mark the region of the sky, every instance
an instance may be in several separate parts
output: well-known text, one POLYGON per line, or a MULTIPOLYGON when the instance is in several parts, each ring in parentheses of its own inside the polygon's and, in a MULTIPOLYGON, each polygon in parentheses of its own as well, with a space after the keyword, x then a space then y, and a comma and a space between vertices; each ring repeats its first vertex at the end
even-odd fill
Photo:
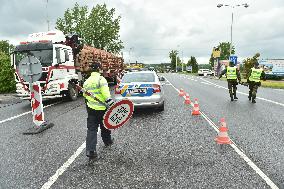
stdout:
POLYGON ((108 8, 115 8, 117 16, 121 16, 121 26, 120 35, 125 47, 122 51, 126 63, 136 61, 146 63, 165 63, 170 62, 169 53, 172 50, 178 50, 180 56, 186 63, 191 56, 195 56, 199 64, 208 63, 213 47, 218 45, 221 42, 229 42, 230 38, 231 16, 233 11, 234 18, 233 29, 233 44, 240 61, 248 57, 252 57, 255 53, 260 52, 261 59, 272 58, 284 58, 284 14, 284 0, 104 0, 48 0, 48 7, 46 10, 47 0, 0 0, 0 40, 9 40, 12 44, 17 45, 20 41, 24 41, 30 33, 47 31, 47 14, 50 21, 50 28, 54 29, 57 18, 63 17, 64 13, 67 8, 72 8, 77 1, 81 5, 88 5, 90 8, 98 4, 106 3, 108 8), (248 3, 248 9, 243 6, 232 8, 233 5, 248 3), (227 4, 232 6, 217 8, 217 4, 227 4))

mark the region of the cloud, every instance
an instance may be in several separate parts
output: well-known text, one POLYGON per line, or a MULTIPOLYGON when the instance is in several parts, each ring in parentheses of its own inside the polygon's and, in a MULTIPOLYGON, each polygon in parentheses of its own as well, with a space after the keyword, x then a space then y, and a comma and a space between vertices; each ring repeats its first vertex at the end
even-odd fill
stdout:
MULTIPOLYGON (((284 0, 270 0, 272 1, 260 0, 256 1, 252 0, 222 0, 232 5, 239 3, 247 3, 251 6, 248 8, 240 7, 233 9, 223 7, 219 9, 215 6, 220 3, 220 0, 204 0, 200 1, 192 0, 181 0, 177 1, 169 0, 141 0, 137 1, 131 0, 109 0, 105 1, 101 0, 94 1, 76 0, 80 5, 94 6, 98 3, 106 3, 109 8, 113 6, 116 10, 117 15, 121 15, 121 29, 120 34, 125 46, 124 53, 126 60, 152 63, 169 62, 168 54, 171 49, 179 49, 180 55, 183 51, 184 60, 191 56, 196 56, 198 61, 205 62, 209 59, 213 47, 224 41, 230 41, 231 12, 234 11, 233 37, 233 43, 236 48, 237 55, 241 57, 253 56, 257 52, 261 53, 262 58, 283 58, 282 44, 284 43, 283 31, 284 32, 284 0), (129 54, 130 47, 132 49, 129 54)), ((13 0, 1 2, 0 13, 0 40, 9 40, 15 44, 21 40, 25 39, 28 34, 47 30, 46 15, 46 0, 28 0, 22 1, 13 0)), ((48 9, 48 13, 51 23, 51 28, 55 27, 56 18, 63 16, 65 9, 74 7, 75 0, 49 0, 48 9)))

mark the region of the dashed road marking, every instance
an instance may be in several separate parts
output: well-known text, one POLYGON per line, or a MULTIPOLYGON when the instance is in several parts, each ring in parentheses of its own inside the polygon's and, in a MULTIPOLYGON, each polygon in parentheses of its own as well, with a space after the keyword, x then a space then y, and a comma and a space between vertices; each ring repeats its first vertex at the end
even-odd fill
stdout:
MULTIPOLYGON (((272 189, 279 189, 277 185, 273 183, 273 181, 258 167, 257 166, 253 161, 249 159, 249 158, 244 152, 244 151, 239 148, 238 147, 235 143, 235 142, 232 141, 232 145, 231 143, 230 145, 243 160, 259 175, 272 189)), ((209 118, 208 117, 205 113, 201 112, 202 117, 206 120, 213 129, 218 133, 219 131, 218 126, 209 118)), ((179 91, 172 83, 171 85, 178 93, 179 91)), ((191 106, 194 106, 193 102, 192 104, 191 102, 191 106)), ((172 82, 170 82, 166 79, 170 84, 172 82)), ((185 98, 184 96, 183 98, 185 98)))
POLYGON ((201 83, 208 85, 213 85, 211 83, 205 82, 202 81, 201 83))

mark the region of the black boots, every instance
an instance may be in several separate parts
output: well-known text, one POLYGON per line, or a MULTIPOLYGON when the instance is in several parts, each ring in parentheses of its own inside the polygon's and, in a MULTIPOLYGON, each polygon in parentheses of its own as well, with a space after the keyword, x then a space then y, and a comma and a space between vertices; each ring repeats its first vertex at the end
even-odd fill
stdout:
POLYGON ((89 161, 91 161, 97 158, 97 152, 95 151, 87 151, 86 154, 87 157, 89 157, 89 161))
POLYGON ((252 98, 252 103, 256 103, 255 98, 252 98))
POLYGON ((112 138, 110 142, 106 143, 105 142, 105 147, 111 146, 113 144, 114 140, 114 138, 112 138))
POLYGON ((230 95, 231 101, 234 101, 233 95, 232 94, 230 95))
POLYGON ((234 97, 234 99, 238 100, 236 99, 238 99, 235 92, 234 97))

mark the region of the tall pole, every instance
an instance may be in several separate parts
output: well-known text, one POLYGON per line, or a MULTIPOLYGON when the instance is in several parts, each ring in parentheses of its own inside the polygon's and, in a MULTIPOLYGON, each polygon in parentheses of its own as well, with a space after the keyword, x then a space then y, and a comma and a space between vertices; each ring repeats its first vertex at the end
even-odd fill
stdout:
POLYGON ((129 67, 130 65, 131 54, 131 50, 135 49, 133 48, 135 47, 130 47, 129 50, 129 67))
POLYGON ((183 66, 183 50, 182 53, 182 73, 184 71, 183 66))
POLYGON ((177 68, 178 62, 177 64, 178 60, 177 58, 178 54, 179 45, 177 45, 177 49, 176 58, 176 74, 178 72, 177 68))
POLYGON ((179 53, 176 53, 176 74, 177 72, 177 54, 179 53))
POLYGON ((226 7, 230 7, 232 8, 231 23, 231 34, 230 49, 230 57, 232 53, 232 46, 233 38, 232 40, 233 36, 233 24, 234 18, 233 11, 234 13, 234 8, 237 7, 243 6, 243 7, 247 8, 250 6, 246 3, 242 4, 233 5, 223 4, 218 4, 217 7, 220 8, 224 6, 226 7))
POLYGON ((47 15, 46 13, 47 18, 46 16, 47 20, 48 32, 50 29, 50 23, 48 13, 48 0, 46 0, 46 11, 47 15))
POLYGON ((232 53, 232 47, 233 33, 233 12, 232 10, 231 23, 231 35, 230 48, 230 57, 232 53))

